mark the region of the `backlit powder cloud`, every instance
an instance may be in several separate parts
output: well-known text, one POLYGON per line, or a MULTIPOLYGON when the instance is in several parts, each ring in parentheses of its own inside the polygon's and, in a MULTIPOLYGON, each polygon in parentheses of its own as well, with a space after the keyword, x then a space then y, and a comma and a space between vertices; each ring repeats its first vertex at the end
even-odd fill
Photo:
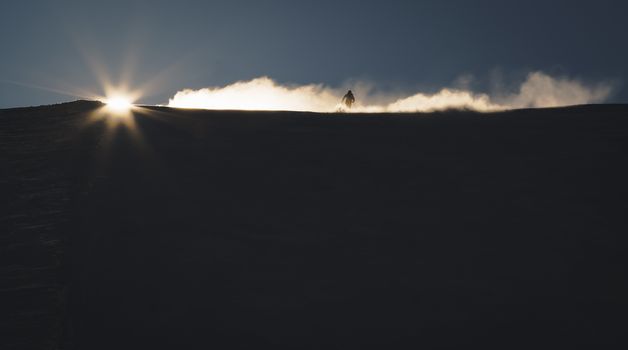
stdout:
MULTIPOLYGON (((367 91, 359 97, 356 105, 349 111, 354 112, 425 112, 449 109, 468 109, 480 111, 493 111, 517 108, 536 107, 551 107, 603 102, 610 96, 612 89, 608 83, 590 87, 574 79, 552 77, 541 72, 530 73, 516 93, 493 96, 468 90, 446 88, 431 94, 418 92, 399 96, 385 97, 369 95, 367 91), (377 103, 369 103, 369 101, 380 101, 377 103)), ((197 90, 188 89, 177 92, 169 101, 168 106, 183 108, 220 109, 253 110, 280 110, 326 112, 337 112, 341 106, 339 102, 345 91, 344 89, 332 88, 319 84, 301 85, 281 85, 266 76, 247 81, 241 81, 222 87, 210 87, 197 90)))
POLYGON ((576 80, 572 80, 564 78, 560 79, 556 79, 541 72, 536 72, 528 75, 527 79, 521 86, 518 93, 504 100, 508 106, 512 108, 525 108, 530 107, 537 108, 562 106, 604 102, 610 95, 612 91, 612 86, 608 84, 599 84, 593 87, 588 87, 576 80))

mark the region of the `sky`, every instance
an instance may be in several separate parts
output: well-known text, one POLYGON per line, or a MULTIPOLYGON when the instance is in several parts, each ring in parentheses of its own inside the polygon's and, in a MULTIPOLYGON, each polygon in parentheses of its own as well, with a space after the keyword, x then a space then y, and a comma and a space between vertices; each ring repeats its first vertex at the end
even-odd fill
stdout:
POLYGON ((130 89, 143 88, 138 102, 146 104, 166 104, 181 91, 225 86, 264 77, 281 86, 308 86, 321 83, 327 93, 335 94, 355 85, 367 86, 374 99, 385 95, 411 97, 417 93, 438 94, 445 88, 458 88, 478 94, 509 96, 519 93, 534 73, 574 83, 593 90, 602 85, 608 90, 603 99, 593 100, 614 103, 628 103, 628 68, 628 47, 626 43, 628 2, 608 0, 586 1, 540 0, 518 1, 495 0, 353 1, 246 1, 242 0, 214 1, 111 0, 105 1, 23 1, 0 2, 0 108, 57 103, 103 93, 103 79, 114 85, 128 84, 130 89))

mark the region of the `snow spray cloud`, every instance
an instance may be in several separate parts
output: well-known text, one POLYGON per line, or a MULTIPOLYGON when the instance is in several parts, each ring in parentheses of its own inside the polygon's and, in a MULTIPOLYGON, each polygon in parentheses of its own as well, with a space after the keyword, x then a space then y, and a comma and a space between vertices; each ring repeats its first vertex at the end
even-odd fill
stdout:
MULTIPOLYGON (((357 104, 349 111, 354 112, 426 112, 450 109, 467 109, 479 111, 496 111, 517 108, 533 107, 538 108, 604 102, 610 95, 613 89, 607 83, 589 87, 576 80, 565 78, 554 78, 541 72, 530 73, 515 93, 492 96, 484 93, 475 93, 467 89, 458 89, 444 88, 435 93, 420 93, 392 96, 379 96, 370 94, 370 89, 364 84, 357 84, 357 104)), ((169 101, 168 106, 183 108, 253 110, 277 110, 327 112, 335 112, 341 108, 340 101, 346 90, 327 87, 321 84, 299 85, 281 85, 266 76, 247 81, 241 81, 222 87, 212 87, 195 90, 188 89, 177 92, 169 101)))

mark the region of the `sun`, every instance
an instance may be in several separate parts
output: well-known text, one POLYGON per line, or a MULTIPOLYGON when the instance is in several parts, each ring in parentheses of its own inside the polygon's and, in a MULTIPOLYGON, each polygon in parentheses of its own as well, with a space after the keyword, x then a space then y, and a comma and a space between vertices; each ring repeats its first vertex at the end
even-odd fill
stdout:
POLYGON ((126 86, 116 87, 108 84, 103 87, 104 93, 101 95, 93 95, 92 99, 101 102, 102 106, 93 114, 90 120, 104 120, 109 125, 115 128, 121 126, 125 126, 132 129, 135 125, 134 116, 143 107, 135 104, 142 95, 140 90, 129 90, 126 86))
POLYGON ((115 95, 107 98, 103 101, 112 112, 119 113, 125 113, 130 111, 133 107, 133 100, 129 96, 119 95, 115 95))

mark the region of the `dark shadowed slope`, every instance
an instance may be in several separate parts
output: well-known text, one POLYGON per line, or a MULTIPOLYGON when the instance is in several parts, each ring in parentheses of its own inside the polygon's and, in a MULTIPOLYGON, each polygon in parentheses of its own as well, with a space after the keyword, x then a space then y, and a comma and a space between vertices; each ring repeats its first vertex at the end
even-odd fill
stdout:
POLYGON ((81 166, 70 163, 78 134, 78 126, 84 118, 86 111, 94 108, 94 102, 77 102, 53 106, 0 110, 0 231, 0 349, 56 349, 63 341, 67 317, 67 269, 66 257, 72 212, 71 200, 77 196, 75 185, 85 181, 77 170, 81 166))
POLYGON ((78 349, 270 348, 274 349, 419 348, 605 348, 625 345, 628 305, 627 244, 628 106, 592 106, 486 114, 455 112, 415 115, 335 115, 281 112, 234 112, 179 110, 151 107, 135 112, 136 132, 121 128, 111 134, 102 122, 81 128, 76 127, 98 104, 75 104, 0 112, 3 152, 3 183, 11 200, 2 217, 13 229, 3 232, 2 276, 2 301, 11 300, 9 311, 21 321, 3 320, 6 329, 20 328, 25 333, 7 338, 15 343, 35 339, 64 342, 78 349), (66 266, 50 257, 59 251, 66 266), (65 280, 59 267, 69 266, 65 280))

